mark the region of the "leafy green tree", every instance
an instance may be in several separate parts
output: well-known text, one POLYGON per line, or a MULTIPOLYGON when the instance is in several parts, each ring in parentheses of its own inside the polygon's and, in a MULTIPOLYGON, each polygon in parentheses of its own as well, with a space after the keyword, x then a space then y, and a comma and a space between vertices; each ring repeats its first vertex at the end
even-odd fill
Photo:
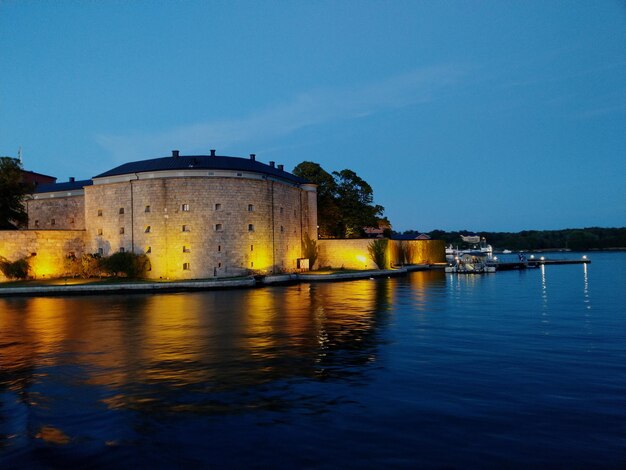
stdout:
POLYGON ((293 171, 295 175, 317 184, 318 200, 318 233, 321 238, 352 238, 362 236, 364 232, 364 227, 372 226, 376 228, 381 220, 389 225, 387 220, 381 218, 384 210, 383 206, 373 205, 373 191, 370 185, 351 170, 346 169, 339 172, 328 173, 317 163, 305 161, 299 164, 293 171))
POLYGON ((24 197, 33 192, 33 185, 23 182, 22 173, 22 167, 20 161, 10 157, 0 157, 0 229, 13 229, 27 224, 28 217, 24 203, 24 197))
POLYGON ((346 169, 339 172, 333 172, 337 185, 337 201, 342 217, 340 222, 341 230, 345 238, 352 238, 362 236, 364 227, 378 227, 378 217, 383 215, 384 207, 373 204, 373 191, 370 185, 351 170, 346 169))

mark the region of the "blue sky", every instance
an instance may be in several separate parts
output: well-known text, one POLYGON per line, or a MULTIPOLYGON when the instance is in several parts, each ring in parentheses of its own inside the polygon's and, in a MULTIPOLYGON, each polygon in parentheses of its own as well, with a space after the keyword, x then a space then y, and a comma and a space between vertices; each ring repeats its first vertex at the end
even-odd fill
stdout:
POLYGON ((258 160, 282 162, 289 170, 303 160, 318 162, 328 171, 351 168, 374 187, 375 202, 384 206, 395 229, 501 231, 626 225, 626 4, 621 1, 167 1, 67 1, 49 2, 0 0, 0 155, 16 156, 21 145, 25 168, 59 177, 89 178, 122 163, 168 155, 173 148, 184 154, 205 154, 214 147, 220 155, 244 156, 256 152, 258 160))

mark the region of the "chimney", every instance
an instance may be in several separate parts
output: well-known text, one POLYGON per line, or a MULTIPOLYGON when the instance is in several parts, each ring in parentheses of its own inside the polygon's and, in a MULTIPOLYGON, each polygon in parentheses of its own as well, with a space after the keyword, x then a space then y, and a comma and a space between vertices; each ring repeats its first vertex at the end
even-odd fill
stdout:
POLYGON ((280 164, 276 167, 278 167, 278 170, 283 171, 284 169, 284 165, 282 164, 280 164))
POLYGON ((274 161, 270 161, 269 164, 270 167, 273 168, 275 167, 275 163, 274 161))
POLYGON ((172 150, 172 157, 174 158, 178 158, 179 156, 179 150, 172 150))
POLYGON ((210 151, 210 155, 211 157, 215 157, 216 156, 216 152, 215 154, 216 150, 215 149, 211 149, 210 151))
POLYGON ((250 159, 251 161, 255 161, 256 159, 256 154, 250 154, 250 159))
POLYGON ((71 183, 75 182, 75 177, 69 177, 69 182, 71 183))

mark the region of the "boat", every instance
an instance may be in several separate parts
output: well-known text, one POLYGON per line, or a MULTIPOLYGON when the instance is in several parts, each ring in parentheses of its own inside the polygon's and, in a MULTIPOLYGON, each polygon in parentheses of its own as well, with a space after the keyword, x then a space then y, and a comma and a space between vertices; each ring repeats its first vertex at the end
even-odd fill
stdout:
POLYGON ((446 248, 446 259, 449 263, 454 261, 455 258, 467 253, 472 253, 479 252, 484 254, 491 260, 493 256, 493 250, 492 246, 488 244, 485 237, 473 236, 461 236, 463 242, 468 243, 473 247, 465 249, 454 248, 451 244, 446 248))
POLYGON ((511 254, 512 252, 511 250, 505 249, 502 252, 502 254, 511 254))
POLYGON ((473 274, 495 273, 497 268, 496 261, 492 260, 485 252, 479 251, 468 251, 456 256, 452 259, 445 268, 445 273, 473 274))

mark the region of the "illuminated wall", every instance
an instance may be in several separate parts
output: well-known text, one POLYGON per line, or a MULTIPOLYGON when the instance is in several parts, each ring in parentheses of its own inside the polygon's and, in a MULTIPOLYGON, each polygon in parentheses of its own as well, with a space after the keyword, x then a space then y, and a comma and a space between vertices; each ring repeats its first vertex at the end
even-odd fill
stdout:
MULTIPOLYGON (((326 267, 352 269, 377 269, 369 254, 368 247, 374 239, 322 239, 317 242, 319 251, 318 258, 315 268, 326 267)), ((410 259, 409 264, 425 264, 445 262, 445 243, 440 240, 411 240, 404 242, 410 245, 410 259)), ((397 247, 399 240, 389 240, 388 249, 388 258, 393 264, 397 264, 397 247)))
POLYGON ((296 185, 255 174, 238 177, 206 176, 206 172, 195 172, 190 170, 181 176, 169 174, 124 175, 112 181, 94 181, 94 185, 85 188, 85 211, 87 250, 107 256, 120 250, 144 253, 149 257, 152 269, 148 273, 149 278, 190 279, 244 275, 251 271, 263 273, 296 271, 297 259, 302 257, 301 242, 304 236, 317 237, 316 194, 314 185, 296 185))
MULTIPOLYGON (((80 230, 20 230, 18 231, 0 231, 0 255, 10 261, 14 261, 23 258, 28 258, 31 269, 31 275, 38 279, 59 277, 64 275, 64 260, 71 252, 80 257, 84 251, 84 240, 85 232, 80 230)), ((0 282, 6 280, 0 272, 0 282)))

